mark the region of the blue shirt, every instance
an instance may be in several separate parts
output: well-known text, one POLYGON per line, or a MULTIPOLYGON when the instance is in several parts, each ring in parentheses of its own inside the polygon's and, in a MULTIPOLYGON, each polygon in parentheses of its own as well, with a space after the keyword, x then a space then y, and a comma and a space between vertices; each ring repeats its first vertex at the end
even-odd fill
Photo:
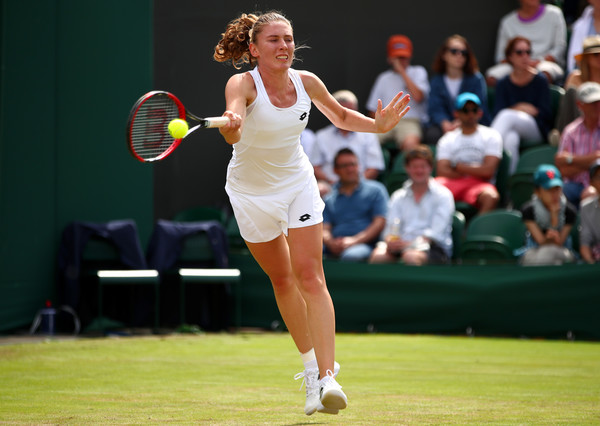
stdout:
MULTIPOLYGON (((437 74, 431 79, 430 84, 431 88, 428 103, 428 113, 431 123, 439 126, 443 120, 454 121, 455 99, 451 95, 445 83, 443 74, 437 74)), ((471 75, 465 75, 460 85, 459 94, 465 92, 470 92, 476 94, 481 101, 481 107, 484 113, 480 123, 486 125, 490 125, 491 121, 487 103, 487 88, 485 80, 483 76, 479 71, 471 75)))
POLYGON ((323 215, 324 223, 331 223, 332 231, 334 237, 355 235, 368 227, 377 216, 386 217, 389 197, 384 185, 377 181, 361 179, 360 184, 350 196, 348 196, 339 192, 339 183, 335 184, 331 191, 325 199, 325 207, 323 215))

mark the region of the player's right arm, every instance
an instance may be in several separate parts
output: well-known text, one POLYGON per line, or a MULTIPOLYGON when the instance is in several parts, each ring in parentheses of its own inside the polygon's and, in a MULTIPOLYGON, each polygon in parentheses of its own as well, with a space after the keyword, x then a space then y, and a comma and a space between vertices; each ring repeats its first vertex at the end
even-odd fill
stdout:
POLYGON ((222 114, 230 119, 230 123, 218 129, 227 142, 232 145, 238 142, 241 138, 243 123, 246 116, 246 108, 256 97, 256 91, 253 80, 250 74, 246 73, 236 74, 229 79, 225 89, 226 107, 226 111, 222 114))

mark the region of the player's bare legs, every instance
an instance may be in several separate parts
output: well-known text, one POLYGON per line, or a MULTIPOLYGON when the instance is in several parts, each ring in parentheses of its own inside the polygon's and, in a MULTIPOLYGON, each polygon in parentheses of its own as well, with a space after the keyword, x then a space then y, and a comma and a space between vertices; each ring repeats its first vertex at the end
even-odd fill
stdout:
POLYGON ((269 277, 273 287, 276 300, 280 313, 300 353, 304 353, 313 348, 308 327, 306 304, 299 290, 294 276, 292 272, 288 246, 283 234, 274 240, 263 243, 246 243, 252 254, 263 270, 269 277))
POLYGON ((326 377, 327 370, 334 371, 335 348, 335 318, 333 304, 326 285, 322 261, 322 223, 308 227, 289 229, 288 240, 292 269, 298 283, 299 289, 306 303, 308 326, 319 367, 320 377, 326 377))
POLYGON ((269 242, 263 243, 246 243, 251 252, 261 267, 270 278, 281 315, 299 351, 305 353, 314 347, 319 366, 321 378, 325 376, 328 369, 333 372, 335 331, 335 321, 332 301, 326 287, 322 263, 322 224, 290 230, 288 240, 282 235, 269 242))
POLYGON ((323 413, 336 414, 347 405, 347 398, 335 378, 339 369, 339 364, 335 363, 335 317, 333 304, 326 285, 322 261, 322 223, 316 225, 289 230, 288 240, 292 269, 296 277, 300 291, 307 305, 307 318, 318 366, 319 376, 316 371, 306 370, 304 371, 307 387, 307 402, 305 406, 305 413, 310 415, 313 409, 323 413))
POLYGON ((305 377, 307 397, 305 407, 305 414, 310 415, 317 411, 329 414, 337 414, 339 410, 346 407, 347 398, 334 378, 340 365, 334 366, 335 352, 335 318, 332 300, 326 287, 322 261, 322 224, 290 230, 287 239, 282 235, 267 243, 247 243, 252 254, 271 280, 279 310, 300 353, 304 354, 313 349, 319 369, 305 369, 304 373, 299 373, 295 378, 305 377))

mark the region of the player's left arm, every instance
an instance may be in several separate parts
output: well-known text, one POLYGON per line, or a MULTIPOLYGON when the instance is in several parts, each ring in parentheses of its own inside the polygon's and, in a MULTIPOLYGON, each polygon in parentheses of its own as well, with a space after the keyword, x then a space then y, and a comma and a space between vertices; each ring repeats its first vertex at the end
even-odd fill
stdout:
POLYGON ((408 95, 402 97, 402 91, 383 109, 380 100, 374 119, 366 116, 359 112, 344 107, 337 102, 334 97, 330 94, 325 85, 315 74, 305 71, 301 71, 300 74, 305 89, 315 106, 337 127, 341 129, 358 132, 385 133, 396 125, 400 118, 405 115, 409 108, 407 105, 410 99, 408 95))

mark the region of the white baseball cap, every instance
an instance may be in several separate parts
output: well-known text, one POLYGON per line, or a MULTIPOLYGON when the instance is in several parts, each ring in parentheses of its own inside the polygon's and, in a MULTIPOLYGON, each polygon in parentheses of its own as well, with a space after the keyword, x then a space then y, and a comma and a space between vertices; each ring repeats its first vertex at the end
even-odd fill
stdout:
POLYGON ((582 102, 587 104, 595 102, 600 101, 600 84, 595 82, 585 82, 578 87, 577 94, 577 99, 582 102))

